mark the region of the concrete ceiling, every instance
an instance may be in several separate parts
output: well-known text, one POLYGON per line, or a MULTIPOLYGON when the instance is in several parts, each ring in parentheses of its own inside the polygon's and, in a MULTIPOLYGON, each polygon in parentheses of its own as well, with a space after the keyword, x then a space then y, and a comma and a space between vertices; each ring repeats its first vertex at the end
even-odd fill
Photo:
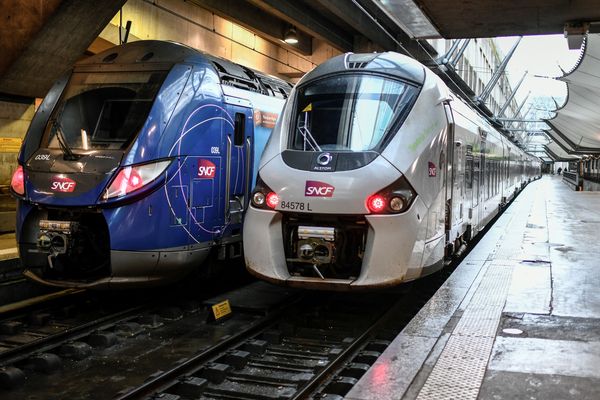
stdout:
MULTIPOLYGON (((258 8, 268 15, 275 17, 286 23, 297 27, 298 31, 326 41, 341 51, 369 52, 376 51, 396 51, 411 55, 420 60, 428 60, 432 54, 436 56, 435 50, 425 42, 420 43, 414 40, 400 20, 384 9, 379 1, 366 0, 250 0, 244 2, 235 1, 235 7, 245 9, 258 8)), ((250 25, 255 29, 262 32, 268 31, 274 24, 265 25, 255 18, 249 19, 250 12, 243 11, 238 13, 240 18, 233 18, 237 22, 246 26, 250 25)), ((192 0, 216 12, 231 14, 224 6, 229 0, 192 0)))
MULTIPOLYGON (((600 21, 600 0, 461 0, 413 0, 443 38, 469 38, 526 35, 555 34, 563 33, 565 22, 587 22, 600 21)), ((406 0, 381 0, 382 3, 406 3, 406 0)))
POLYGON ((0 63, 0 95, 35 97, 43 97, 56 79, 79 59, 126 0, 106 0, 102 1, 86 0, 56 0, 48 1, 10 0, 2 10, 7 19, 15 23, 0 25, 0 48, 11 48, 10 52, 2 52, 3 59, 0 63), (14 24, 21 28, 15 31, 14 24), (16 41, 18 46, 10 45, 16 41))

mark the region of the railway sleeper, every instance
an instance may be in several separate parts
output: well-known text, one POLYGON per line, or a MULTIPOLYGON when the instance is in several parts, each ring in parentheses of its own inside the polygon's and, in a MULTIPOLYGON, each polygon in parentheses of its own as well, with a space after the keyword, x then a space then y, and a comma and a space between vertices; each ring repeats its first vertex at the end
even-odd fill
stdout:
POLYGON ((346 394, 358 381, 358 379, 353 377, 343 376, 337 376, 325 387, 324 392, 327 393, 327 397, 329 400, 329 395, 332 394, 342 396, 346 394))
POLYGON ((88 357, 92 354, 92 348, 89 344, 82 342, 75 341, 73 342, 67 343, 61 346, 59 351, 61 356, 68 359, 75 360, 82 360, 88 357))
POLYGON ((209 385, 204 392, 203 395, 207 397, 215 396, 220 397, 230 396, 232 398, 243 398, 260 400, 271 399, 278 400, 291 399, 297 392, 296 388, 280 384, 264 385, 258 385, 254 382, 241 382, 228 379, 218 385, 209 385))
POLYGON ((8 367, 0 368, 0 388, 5 389, 13 389, 18 387, 24 384, 25 380, 25 375, 23 371, 16 367, 10 366, 8 367))
POLYGON ((358 379, 364 375, 371 366, 372 365, 365 363, 353 362, 349 364, 342 370, 341 375, 351 377, 358 379))
POLYGON ((25 369, 48 374, 52 373, 62 368, 62 359, 58 355, 50 353, 41 353, 33 356, 28 359, 25 363, 25 369))

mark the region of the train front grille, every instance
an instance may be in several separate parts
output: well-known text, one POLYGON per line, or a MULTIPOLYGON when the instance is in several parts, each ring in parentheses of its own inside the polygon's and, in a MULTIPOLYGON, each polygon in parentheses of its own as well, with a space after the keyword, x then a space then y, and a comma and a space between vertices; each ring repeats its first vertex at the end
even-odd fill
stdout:
POLYGON ((360 274, 365 247, 367 232, 367 223, 363 216, 352 216, 285 213, 283 219, 283 234, 286 259, 289 273, 293 276, 311 277, 325 279, 355 279, 360 274))
POLYGON ((76 281, 86 282, 110 276, 110 243, 108 227, 104 217, 98 210, 54 209, 39 208, 31 211, 28 215, 22 227, 22 233, 19 245, 23 264, 41 277, 46 279, 76 281))

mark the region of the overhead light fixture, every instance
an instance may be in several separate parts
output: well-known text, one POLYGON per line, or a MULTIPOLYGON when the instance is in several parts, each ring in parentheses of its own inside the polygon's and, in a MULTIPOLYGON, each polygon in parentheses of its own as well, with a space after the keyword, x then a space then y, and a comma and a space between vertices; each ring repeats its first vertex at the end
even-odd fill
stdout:
POLYGON ((297 44, 299 40, 298 37, 297 31, 294 27, 290 27, 286 32, 284 36, 284 42, 288 43, 289 44, 297 44))

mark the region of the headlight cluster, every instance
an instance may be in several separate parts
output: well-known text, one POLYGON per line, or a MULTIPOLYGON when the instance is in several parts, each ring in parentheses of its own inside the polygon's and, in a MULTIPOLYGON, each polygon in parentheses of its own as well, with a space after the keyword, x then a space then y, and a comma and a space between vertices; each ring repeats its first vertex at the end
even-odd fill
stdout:
POLYGON ((268 187, 262 180, 258 175, 256 185, 252 194, 251 198, 253 206, 260 209, 275 209, 279 202, 279 196, 268 187))
POLYGON ((369 211, 374 214, 391 214, 404 212, 409 208, 413 200, 416 196, 416 193, 403 175, 402 177, 387 187, 376 193, 368 197, 366 201, 366 205, 369 211))

